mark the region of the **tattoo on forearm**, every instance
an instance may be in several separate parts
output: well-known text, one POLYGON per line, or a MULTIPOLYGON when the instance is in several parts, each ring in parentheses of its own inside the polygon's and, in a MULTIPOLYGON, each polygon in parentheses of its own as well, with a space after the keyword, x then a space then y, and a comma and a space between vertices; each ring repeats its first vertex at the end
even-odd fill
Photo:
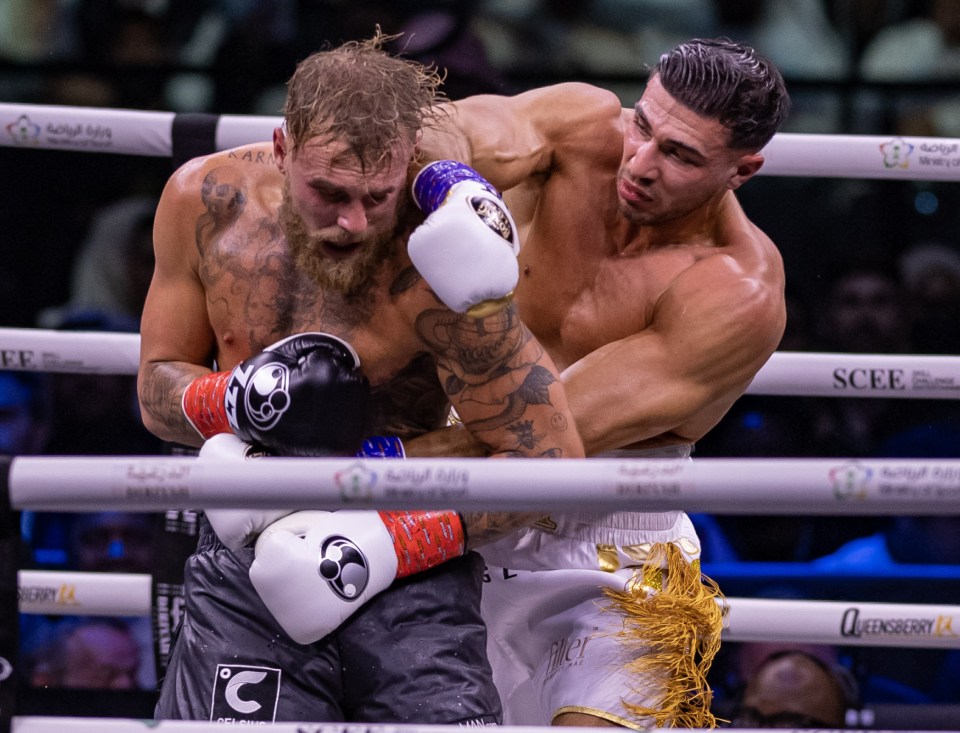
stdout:
POLYGON ((507 395, 507 405, 501 413, 484 419, 465 423, 472 432, 500 429, 517 422, 518 427, 510 429, 518 433, 522 430, 517 421, 525 412, 528 405, 533 404, 550 404, 549 393, 549 386, 556 381, 550 371, 538 365, 534 365, 526 376, 521 384, 514 392, 507 395))
POLYGON ((192 377, 179 372, 175 367, 156 363, 142 381, 142 386, 139 397, 142 408, 169 431, 176 432, 184 429, 185 421, 181 404, 181 398, 192 377))
POLYGON ((562 432, 568 428, 561 412, 557 412, 551 417, 548 431, 542 409, 535 414, 530 407, 552 406, 550 388, 558 380, 554 372, 540 363, 544 355, 542 347, 532 340, 532 334, 518 319, 515 305, 484 319, 474 319, 444 311, 432 310, 422 313, 417 323, 418 333, 440 353, 438 365, 443 376, 443 387, 449 399, 457 398, 461 404, 471 403, 482 404, 482 411, 473 413, 464 423, 469 431, 483 441, 485 433, 499 453, 526 456, 539 452, 547 457, 558 452, 541 445, 548 434, 562 432))

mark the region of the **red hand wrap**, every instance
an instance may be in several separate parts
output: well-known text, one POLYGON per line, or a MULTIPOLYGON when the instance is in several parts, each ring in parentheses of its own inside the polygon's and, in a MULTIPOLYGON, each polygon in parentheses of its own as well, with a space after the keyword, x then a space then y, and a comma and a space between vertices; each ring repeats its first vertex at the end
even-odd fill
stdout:
POLYGON ((397 578, 403 577, 431 568, 447 560, 463 555, 465 550, 465 535, 460 517, 456 511, 379 511, 379 515, 392 539, 398 560, 397 578))
POLYGON ((182 407, 184 415, 201 436, 206 439, 218 434, 233 432, 228 422, 225 406, 225 396, 231 372, 224 371, 210 373, 194 380, 187 386, 182 398, 182 407))

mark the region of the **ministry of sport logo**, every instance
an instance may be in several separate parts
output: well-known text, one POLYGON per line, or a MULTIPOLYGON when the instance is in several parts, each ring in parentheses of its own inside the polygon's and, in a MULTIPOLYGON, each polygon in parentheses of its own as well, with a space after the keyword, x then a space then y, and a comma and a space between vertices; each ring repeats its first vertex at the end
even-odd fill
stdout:
POLYGON ((18 119, 6 125, 5 128, 8 134, 15 144, 21 145, 26 144, 35 144, 39 139, 41 131, 40 125, 36 124, 26 115, 21 115, 18 119))
POLYGON ((868 485, 873 475, 873 469, 851 462, 832 468, 828 474, 836 498, 840 500, 861 499, 866 498, 868 485))
POLYGON ((882 156, 883 167, 888 169, 895 168, 907 169, 909 166, 909 157, 915 146, 900 138, 895 138, 887 142, 883 143, 879 146, 882 156))
POLYGON ((276 715, 280 689, 281 670, 276 668, 229 664, 218 664, 216 669, 212 699, 210 721, 232 723, 246 722, 273 723, 276 715))
POLYGON ((334 482, 340 490, 341 497, 347 500, 360 500, 372 498, 372 490, 377 480, 377 474, 366 466, 363 462, 358 461, 350 464, 347 468, 334 473, 334 482))

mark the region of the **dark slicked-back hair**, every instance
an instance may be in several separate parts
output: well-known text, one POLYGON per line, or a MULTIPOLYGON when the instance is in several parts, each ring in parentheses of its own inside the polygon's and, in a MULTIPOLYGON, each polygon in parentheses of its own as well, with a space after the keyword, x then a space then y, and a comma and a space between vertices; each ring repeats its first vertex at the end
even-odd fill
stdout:
POLYGON ((730 131, 729 147, 759 150, 771 140, 789 111, 790 101, 781 73, 770 61, 750 47, 736 43, 726 38, 690 40, 663 54, 652 70, 651 75, 658 75, 663 88, 680 103, 703 116, 717 120, 730 131))
POLYGON ((383 35, 378 29, 373 38, 363 41, 352 41, 335 48, 318 51, 301 61, 287 84, 287 96, 283 112, 287 134, 292 138, 291 152, 295 152, 312 137, 343 142, 364 168, 375 168, 388 163, 397 141, 413 142, 427 119, 438 115, 435 106, 447 100, 440 90, 442 78, 434 68, 393 56, 383 50, 383 45, 395 37, 383 35))

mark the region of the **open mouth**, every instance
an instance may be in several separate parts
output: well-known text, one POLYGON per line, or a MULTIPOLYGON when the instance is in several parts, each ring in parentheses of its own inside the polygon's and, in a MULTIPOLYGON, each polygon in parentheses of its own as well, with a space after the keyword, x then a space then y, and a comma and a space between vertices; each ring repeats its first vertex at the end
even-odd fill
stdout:
POLYGON ((340 243, 336 243, 328 241, 318 242, 318 249, 327 257, 334 259, 346 259, 354 255, 362 246, 362 242, 340 243))

